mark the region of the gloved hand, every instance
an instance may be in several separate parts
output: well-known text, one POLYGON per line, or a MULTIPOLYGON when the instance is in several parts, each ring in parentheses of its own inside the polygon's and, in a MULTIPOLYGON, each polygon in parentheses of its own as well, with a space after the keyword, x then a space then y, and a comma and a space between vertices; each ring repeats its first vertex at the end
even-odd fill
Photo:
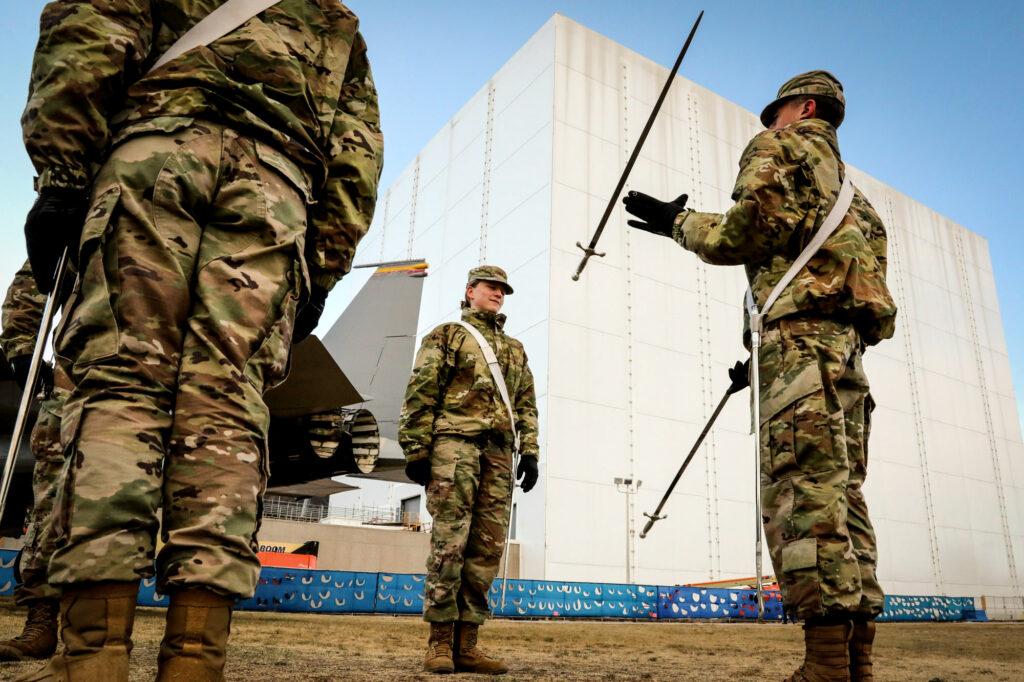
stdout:
POLYGON ((292 343, 296 344, 310 336, 318 324, 325 307, 328 291, 323 287, 313 284, 311 288, 309 299, 303 307, 299 309, 295 320, 292 343))
POLYGON ((684 211, 688 195, 684 193, 671 202, 663 202, 640 192, 630 191, 623 199, 626 211, 641 220, 628 220, 629 226, 671 238, 675 219, 680 212, 684 211))
POLYGON ((429 458, 421 458, 423 459, 414 460, 407 463, 405 468, 405 472, 408 478, 419 485, 426 486, 431 482, 431 468, 429 458))
POLYGON ((53 288, 56 268, 62 253, 67 247, 72 263, 76 258, 82 230, 89 204, 87 192, 76 190, 53 188, 43 188, 26 218, 25 232, 28 255, 36 285, 41 293, 50 294, 53 288))
POLYGON ((736 393, 750 386, 750 359, 744 361, 737 361, 733 367, 728 370, 729 377, 732 383, 728 389, 729 393, 736 393))
MULTIPOLYGON (((10 363, 15 380, 21 389, 24 390, 27 384, 29 371, 31 363, 31 355, 20 355, 10 359, 10 363)), ((43 394, 48 396, 52 390, 54 381, 52 366, 48 363, 44 361, 40 363, 39 372, 38 387, 43 394)))
POLYGON ((538 458, 535 456, 521 456, 516 473, 517 480, 521 480, 521 487, 524 493, 528 492, 533 489, 538 479, 538 458))

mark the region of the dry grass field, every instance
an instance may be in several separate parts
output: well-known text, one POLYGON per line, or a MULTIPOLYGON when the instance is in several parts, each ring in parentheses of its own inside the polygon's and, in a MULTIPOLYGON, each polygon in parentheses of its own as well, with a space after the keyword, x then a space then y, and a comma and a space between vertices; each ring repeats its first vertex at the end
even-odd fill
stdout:
MULTIPOLYGON (((779 679, 791 672, 802 652, 801 633, 797 626, 777 624, 493 621, 484 627, 482 640, 492 651, 504 654, 512 670, 506 680, 718 680, 779 679)), ((376 681, 432 679, 418 672, 428 627, 415 617, 305 615, 239 613, 235 616, 227 670, 228 680, 376 681)), ((1024 624, 882 624, 876 641, 877 680, 1024 680, 1024 624)), ((141 609, 136 622, 132 680, 152 680, 163 621, 162 610, 141 609)), ((22 612, 8 602, 0 605, 0 634, 6 636, 21 626, 22 612)), ((0 664, 0 678, 7 679, 38 666, 34 664, 0 664)))

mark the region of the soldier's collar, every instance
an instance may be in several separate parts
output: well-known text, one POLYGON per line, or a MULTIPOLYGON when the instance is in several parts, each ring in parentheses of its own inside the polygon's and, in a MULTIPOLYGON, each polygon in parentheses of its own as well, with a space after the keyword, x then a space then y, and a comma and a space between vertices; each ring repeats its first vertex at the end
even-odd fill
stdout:
POLYGON ((497 329, 502 330, 507 317, 500 313, 494 313, 487 311, 467 307, 462 310, 462 320, 470 322, 477 322, 488 327, 497 327, 497 329))
POLYGON ((837 146, 837 142, 838 136, 836 128, 830 123, 822 119, 815 118, 801 120, 792 124, 790 127, 801 132, 808 132, 812 131, 827 137, 833 144, 833 146, 837 146))

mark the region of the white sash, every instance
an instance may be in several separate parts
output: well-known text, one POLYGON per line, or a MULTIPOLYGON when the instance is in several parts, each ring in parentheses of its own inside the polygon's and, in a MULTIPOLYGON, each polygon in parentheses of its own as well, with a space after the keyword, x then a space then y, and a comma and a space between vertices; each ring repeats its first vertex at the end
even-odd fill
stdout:
POLYGON ((492 379, 508 412, 513 436, 515 454, 519 452, 520 442, 515 416, 506 382, 495 353, 485 338, 478 329, 463 321, 454 322, 467 330, 477 343, 491 372, 492 379))
POLYGON ((746 305, 750 319, 751 331, 761 332, 762 320, 767 316, 771 308, 798 273, 820 249, 828 237, 832 235, 850 209, 854 193, 854 188, 847 172, 835 203, 809 244, 805 248, 770 293, 763 306, 759 312, 749 285, 746 294, 746 305))
POLYGON ((207 45, 229 33, 260 13, 281 1, 279 0, 228 0, 201 20, 184 34, 155 62, 146 75, 188 51, 194 48, 207 45))

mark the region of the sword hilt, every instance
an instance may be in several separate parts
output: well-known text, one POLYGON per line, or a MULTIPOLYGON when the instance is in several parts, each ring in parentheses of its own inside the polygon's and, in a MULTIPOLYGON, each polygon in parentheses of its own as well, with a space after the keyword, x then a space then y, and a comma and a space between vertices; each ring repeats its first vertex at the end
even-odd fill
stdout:
POLYGON ((578 281, 582 272, 586 266, 589 260, 592 256, 603 257, 607 256, 605 252, 597 252, 594 248, 588 247, 584 247, 580 242, 576 242, 576 246, 584 252, 584 256, 579 264, 575 273, 572 277, 572 281, 578 281))
POLYGON ((644 512, 644 515, 649 519, 639 536, 643 540, 657 521, 667 518, 667 514, 663 515, 651 514, 644 512))

